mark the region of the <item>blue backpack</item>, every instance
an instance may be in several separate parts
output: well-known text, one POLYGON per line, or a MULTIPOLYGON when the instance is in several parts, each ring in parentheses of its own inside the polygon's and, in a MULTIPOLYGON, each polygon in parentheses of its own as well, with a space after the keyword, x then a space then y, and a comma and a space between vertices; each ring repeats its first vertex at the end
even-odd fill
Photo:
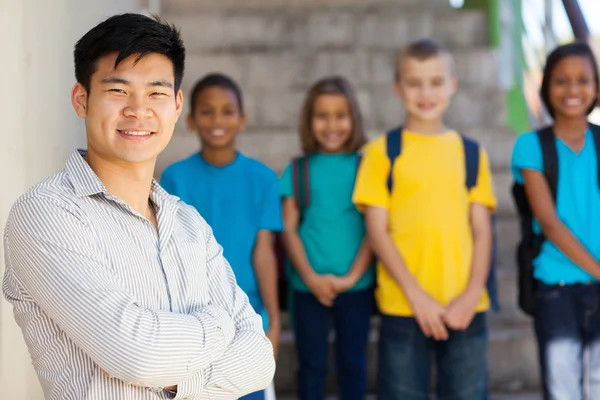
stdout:
MULTIPOLYGON (((466 180, 465 184, 468 191, 476 186, 479 170, 479 157, 480 153, 479 144, 471 139, 461 135, 464 149, 465 158, 466 180)), ((490 271, 486 285, 492 308, 495 312, 500 310, 497 291, 496 268, 497 239, 496 228, 496 218, 492 214, 492 249, 490 271)), ((390 194, 392 193, 393 185, 393 168, 395 160, 400 156, 402 149, 402 135, 403 127, 400 126, 387 133, 386 142, 386 150, 387 156, 390 162, 390 170, 387 181, 387 186, 390 194)))

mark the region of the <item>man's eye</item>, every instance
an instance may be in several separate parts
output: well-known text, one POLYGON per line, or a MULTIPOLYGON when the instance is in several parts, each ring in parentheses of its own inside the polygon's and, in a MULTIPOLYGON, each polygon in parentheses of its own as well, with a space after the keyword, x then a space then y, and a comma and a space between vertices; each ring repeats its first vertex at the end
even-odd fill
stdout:
POLYGON ((125 91, 121 89, 110 89, 107 91, 111 92, 125 94, 125 91))

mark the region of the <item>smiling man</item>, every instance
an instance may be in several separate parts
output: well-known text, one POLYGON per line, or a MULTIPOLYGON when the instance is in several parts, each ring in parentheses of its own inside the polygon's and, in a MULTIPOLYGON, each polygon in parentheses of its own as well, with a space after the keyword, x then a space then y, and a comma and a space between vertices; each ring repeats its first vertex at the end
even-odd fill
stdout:
POLYGON ((87 151, 75 151, 61 171, 33 187, 14 203, 6 225, 5 240, 6 269, 3 287, 6 298, 13 304, 16 321, 21 327, 46 399, 126 399, 131 400, 180 399, 232 399, 265 388, 272 379, 275 369, 272 345, 263 332, 261 318, 255 313, 243 291, 238 287, 230 267, 205 220, 193 209, 167 193, 152 179, 157 156, 167 146, 182 108, 181 84, 186 53, 177 29, 160 21, 132 13, 109 18, 82 36, 74 51, 76 83, 72 91, 72 104, 78 116, 86 120, 87 151))

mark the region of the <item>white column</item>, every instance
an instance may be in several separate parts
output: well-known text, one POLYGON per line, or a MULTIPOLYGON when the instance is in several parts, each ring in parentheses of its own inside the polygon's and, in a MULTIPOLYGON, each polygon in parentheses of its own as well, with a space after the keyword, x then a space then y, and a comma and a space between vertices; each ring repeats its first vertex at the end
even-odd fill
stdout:
MULTIPOLYGON (((100 2, 92 0, 0 0, 0 44, 3 54, 0 70, 3 91, 0 97, 0 218, 0 227, 3 231, 10 207, 16 198, 37 181, 61 168, 68 154, 77 147, 86 144, 83 123, 76 116, 70 104, 70 90, 75 81, 72 57, 74 43, 85 32, 103 19, 113 14, 137 9, 138 0, 104 0, 100 2)), ((19 328, 15 324, 10 304, 0 297, 0 399, 39 400, 43 397, 19 328)), ((3 246, 0 246, 0 277, 4 271, 3 246)))

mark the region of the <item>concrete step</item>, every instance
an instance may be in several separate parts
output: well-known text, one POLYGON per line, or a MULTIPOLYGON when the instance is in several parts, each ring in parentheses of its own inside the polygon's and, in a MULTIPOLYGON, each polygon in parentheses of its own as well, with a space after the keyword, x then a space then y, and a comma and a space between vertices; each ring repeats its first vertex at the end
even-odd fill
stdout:
MULTIPOLYGON (((527 325, 508 327, 496 327, 490 323, 489 369, 490 373, 490 391, 500 393, 510 393, 527 391, 534 392, 539 391, 539 379, 536 344, 531 327, 527 325)), ((296 391, 296 356, 293 335, 291 331, 283 331, 281 339, 278 362, 275 377, 275 386, 279 394, 288 394, 293 395, 296 391)), ((378 334, 376 328, 372 332, 368 348, 368 387, 370 392, 374 393, 376 389, 377 359, 377 346, 378 334)), ((330 372, 327 383, 328 393, 335 393, 336 387, 333 364, 333 343, 334 339, 332 334, 331 340, 330 361, 330 372)))
POLYGON ((351 7, 355 8, 386 7, 402 7, 405 9, 432 9, 436 10, 445 9, 450 9, 450 2, 447 0, 370 0, 367 2, 364 0, 221 0, 217 1, 211 0, 161 0, 162 13, 182 13, 230 10, 261 10, 277 8, 290 8, 296 10, 311 8, 351 7))
MULTIPOLYGON (((490 396, 490 400, 541 400, 541 394, 537 393, 492 393, 490 396)), ((296 400, 298 397, 291 395, 287 395, 281 396, 277 395, 277 400, 296 400)), ((377 396, 374 394, 369 394, 364 400, 376 400, 377 396)), ((337 396, 329 396, 326 400, 337 400, 337 396)), ((433 395, 431 399, 433 400, 433 395)))
POLYGON ((435 10, 425 9, 411 10, 401 6, 371 6, 367 9, 362 8, 322 9, 317 7, 293 8, 267 8, 259 10, 238 8, 234 10, 190 11, 163 14, 164 19, 180 27, 186 47, 190 53, 253 52, 270 53, 284 50, 349 49, 382 49, 395 51, 412 40, 422 37, 430 37, 441 41, 451 48, 459 48, 489 45, 485 14, 478 11, 435 10))

